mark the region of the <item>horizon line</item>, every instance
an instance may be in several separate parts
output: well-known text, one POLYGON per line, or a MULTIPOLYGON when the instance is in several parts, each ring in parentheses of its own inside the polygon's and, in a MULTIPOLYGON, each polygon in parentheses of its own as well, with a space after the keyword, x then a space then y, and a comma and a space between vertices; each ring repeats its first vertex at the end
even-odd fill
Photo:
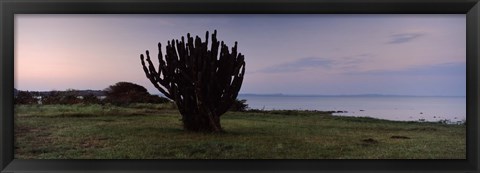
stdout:
MULTIPOLYGON (((399 96, 420 97, 466 97, 466 95, 420 95, 400 94, 382 94, 376 93, 348 94, 294 94, 274 93, 238 93, 238 95, 246 95, 267 96, 301 96, 306 97, 311 96, 309 97, 315 96, 322 97, 326 97, 331 96, 329 97, 336 96, 399 96)), ((44 90, 40 91, 34 90, 24 90, 13 88, 19 91, 40 92, 61 91, 68 91, 66 90, 50 90, 46 91, 44 90)), ((94 91, 105 91, 102 89, 74 89, 72 90, 81 91, 85 91, 89 90, 94 91)), ((153 95, 159 95, 164 96, 163 94, 159 93, 150 93, 153 95)))

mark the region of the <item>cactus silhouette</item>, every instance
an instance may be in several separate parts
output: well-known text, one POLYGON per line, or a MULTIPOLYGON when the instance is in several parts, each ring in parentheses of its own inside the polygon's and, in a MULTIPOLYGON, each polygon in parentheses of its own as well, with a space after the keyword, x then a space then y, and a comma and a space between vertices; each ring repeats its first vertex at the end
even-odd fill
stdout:
POLYGON ((212 36, 210 51, 208 48, 208 43, 209 31, 206 32, 206 39, 204 43, 197 35, 195 39, 188 34, 186 43, 183 36, 180 41, 174 40, 168 41, 166 48, 166 55, 162 56, 162 51, 160 42, 158 45, 159 52, 158 57, 159 64, 157 70, 151 61, 148 49, 146 52, 146 59, 142 53, 140 56, 142 66, 146 76, 157 89, 163 94, 175 102, 182 116, 183 128, 189 131, 216 132, 223 131, 220 122, 220 118, 230 107, 236 99, 244 78, 245 66, 244 55, 237 52, 237 41, 230 51, 225 42, 219 42, 216 37, 217 31, 215 30, 212 36))

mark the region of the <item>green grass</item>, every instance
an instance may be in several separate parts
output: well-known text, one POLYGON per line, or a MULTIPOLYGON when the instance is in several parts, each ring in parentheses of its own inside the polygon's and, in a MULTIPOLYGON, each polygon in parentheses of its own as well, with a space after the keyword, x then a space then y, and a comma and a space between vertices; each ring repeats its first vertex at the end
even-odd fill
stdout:
POLYGON ((226 133, 215 134, 186 132, 182 128, 179 113, 172 104, 134 104, 127 107, 92 105, 17 105, 15 119, 15 158, 20 159, 466 159, 466 125, 448 125, 439 123, 401 122, 362 118, 333 116, 324 112, 290 111, 242 112, 229 112, 222 116, 221 124, 226 133))

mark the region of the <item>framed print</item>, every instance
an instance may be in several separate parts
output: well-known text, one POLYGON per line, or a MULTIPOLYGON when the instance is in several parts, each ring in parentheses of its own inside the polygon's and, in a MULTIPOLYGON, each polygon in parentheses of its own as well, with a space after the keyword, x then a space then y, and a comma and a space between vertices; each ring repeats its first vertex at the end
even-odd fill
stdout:
POLYGON ((398 172, 478 172, 478 100, 479 12, 478 1, 396 1, 365 1, 359 0, 321 1, 189 1, 86 1, 19 1, 1 0, 1 106, 1 172, 80 172, 84 171, 107 172, 209 172, 213 171, 230 172, 280 171, 295 172, 368 172, 375 171, 398 172))

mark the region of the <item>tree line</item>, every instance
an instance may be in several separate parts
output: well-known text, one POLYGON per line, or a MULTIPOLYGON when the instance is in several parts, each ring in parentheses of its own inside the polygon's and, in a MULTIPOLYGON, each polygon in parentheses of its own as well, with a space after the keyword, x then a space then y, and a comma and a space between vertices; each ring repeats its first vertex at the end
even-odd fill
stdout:
POLYGON ((109 103, 114 105, 123 106, 132 103, 167 103, 171 101, 167 98, 156 95, 151 95, 145 87, 131 82, 119 82, 106 88, 100 92, 87 92, 79 90, 69 89, 65 91, 51 91, 47 92, 27 91, 16 91, 14 99, 15 104, 88 104, 104 104, 109 103))
MULTIPOLYGON (((82 104, 110 104, 118 106, 126 106, 133 103, 145 103, 160 104, 173 102, 169 99, 161 96, 150 94, 146 88, 137 84, 129 82, 118 82, 117 84, 111 85, 100 92, 69 89, 65 91, 50 91, 46 92, 30 91, 25 91, 15 90, 14 104, 61 104, 65 105, 82 104)), ((231 111, 245 111, 248 107, 245 100, 237 100, 230 108, 231 111)))

